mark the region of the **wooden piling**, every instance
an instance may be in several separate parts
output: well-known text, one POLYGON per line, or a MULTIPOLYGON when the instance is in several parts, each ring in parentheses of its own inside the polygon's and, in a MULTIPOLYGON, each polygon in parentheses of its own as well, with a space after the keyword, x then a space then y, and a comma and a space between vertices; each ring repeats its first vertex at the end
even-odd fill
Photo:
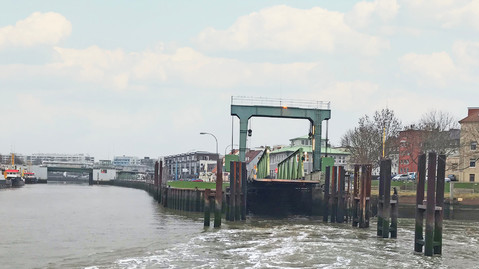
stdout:
POLYGON ((329 194, 330 188, 330 184, 331 168, 329 165, 327 168, 326 166, 325 179, 324 187, 323 212, 323 222, 328 222, 329 214, 328 210, 329 206, 330 195, 329 194))
POLYGON ((354 175, 352 201, 353 205, 352 220, 352 225, 353 227, 357 227, 359 223, 359 217, 358 213, 359 209, 359 188, 360 170, 358 165, 354 165, 354 175))
POLYGON ((338 223, 342 223, 344 222, 345 212, 345 198, 344 194, 345 184, 345 171, 343 166, 339 166, 341 167, 338 167, 338 202, 337 217, 337 221, 338 223))
POLYGON ((229 213, 230 213, 229 220, 231 221, 235 221, 236 199, 236 191, 237 193, 236 186, 237 168, 238 162, 231 162, 230 177, 230 194, 229 199, 230 197, 229 206, 230 206, 229 213))
POLYGON ((382 160, 381 159, 380 166, 379 189, 378 199, 377 214, 377 236, 382 236, 384 228, 383 227, 383 207, 385 199, 384 198, 384 182, 386 179, 385 173, 385 169, 386 163, 382 160))
POLYGON ((332 223, 336 222, 337 212, 337 168, 336 166, 332 166, 331 179, 331 199, 330 197, 331 203, 331 223, 332 223))
POLYGON ((425 186, 426 168, 426 155, 422 154, 418 156, 418 164, 417 181, 416 204, 415 229, 415 243, 414 250, 417 252, 422 252, 423 247, 424 243, 423 239, 423 229, 424 215, 424 211, 421 207, 423 206, 425 186))
POLYGON ((235 179, 235 189, 236 193, 235 198, 236 199, 235 204, 235 220, 241 220, 241 213, 242 197, 241 192, 242 188, 241 179, 243 176, 243 167, 246 163, 239 162, 237 167, 238 169, 237 174, 236 172, 237 177, 235 179))
POLYGON ((163 172, 163 162, 164 161, 160 160, 159 167, 159 179, 158 177, 159 193, 160 193, 159 200, 160 204, 163 200, 163 190, 162 192, 163 186, 162 182, 163 172))
POLYGON ((210 225, 210 196, 211 190, 209 189, 205 189, 204 194, 204 227, 209 227, 210 225))
POLYGON ((221 226, 222 210, 222 198, 223 194, 222 189, 222 181, 223 183, 222 174, 222 160, 218 159, 217 162, 217 168, 216 185, 215 206, 215 212, 214 227, 218 228, 219 227, 221 226))
POLYGON ((442 254, 442 228, 444 209, 444 193, 445 175, 446 159, 446 155, 439 155, 438 160, 437 168, 436 203, 435 219, 434 234, 434 254, 442 254))
POLYGON ((426 213, 426 224, 424 250, 426 256, 433 256, 434 231, 435 209, 435 202, 436 172, 436 153, 431 151, 428 155, 428 175, 427 190, 426 213))
POLYGON ((159 168, 159 162, 157 161, 155 162, 154 171, 154 186, 158 186, 158 182, 159 178, 158 180, 159 168))
POLYGON ((391 198, 391 223, 390 230, 391 238, 397 238, 398 217, 398 213, 399 201, 398 195, 396 187, 394 187, 394 190, 393 195, 391 198))
POLYGON ((382 222, 382 237, 384 238, 388 238, 389 236, 390 229, 389 224, 390 212, 391 194, 390 196, 391 188, 391 161, 390 159, 386 159, 381 162, 382 166, 380 167, 385 170, 384 171, 383 176, 384 176, 383 189, 382 214, 383 219, 382 222))
POLYGON ((242 220, 246 220, 247 208, 247 170, 246 163, 244 163, 242 171, 243 171, 241 179, 241 218, 242 220))

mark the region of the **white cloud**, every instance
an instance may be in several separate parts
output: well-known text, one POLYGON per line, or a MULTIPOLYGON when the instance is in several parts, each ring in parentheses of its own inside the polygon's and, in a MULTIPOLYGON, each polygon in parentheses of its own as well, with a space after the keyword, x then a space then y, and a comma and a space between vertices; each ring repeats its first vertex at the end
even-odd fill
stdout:
POLYGON ((409 53, 403 56, 398 60, 402 71, 406 74, 417 79, 420 84, 430 84, 442 87, 447 86, 453 79, 457 79, 459 73, 456 65, 448 53, 444 52, 438 52, 440 53, 424 54, 409 53))
POLYGON ((65 17, 60 14, 52 12, 43 13, 35 12, 24 20, 20 20, 13 26, 11 25, 0 28, 0 48, 5 47, 31 47, 44 44, 50 45, 57 44, 62 39, 70 35, 72 27, 70 22, 65 17))
POLYGON ((424 20, 432 19, 441 23, 441 27, 446 28, 471 27, 474 29, 479 30, 479 0, 406 0, 404 3, 410 11, 412 16, 417 15, 424 20))
POLYGON ((374 22, 375 20, 379 19, 381 23, 386 22, 391 20, 395 17, 399 10, 399 6, 396 0, 377 0, 373 2, 360 2, 356 4, 351 12, 346 15, 346 20, 350 26, 357 28, 363 28, 368 26, 374 22))
POLYGON ((203 48, 213 50, 217 49, 238 51, 243 50, 282 50, 292 52, 316 51, 332 53, 338 51, 347 51, 362 54, 375 54, 384 49, 389 48, 389 42, 380 38, 357 32, 346 24, 343 13, 335 12, 318 7, 306 10, 281 5, 264 9, 239 18, 232 26, 225 30, 219 30, 212 28, 205 29, 196 38, 197 43, 203 48))
POLYGON ((323 88, 319 85, 315 88, 322 88, 314 92, 314 94, 309 94, 303 97, 305 99, 314 100, 331 101, 331 108, 334 110, 338 109, 342 111, 347 111, 360 110, 364 108, 363 106, 374 99, 374 95, 379 91, 379 85, 368 81, 338 81, 328 85, 323 88))
POLYGON ((81 50, 55 47, 59 57, 59 61, 49 66, 66 73, 78 80, 103 84, 111 88, 123 90, 129 88, 132 83, 142 84, 151 81, 162 83, 173 82, 200 87, 222 88, 243 85, 262 85, 280 80, 284 83, 297 83, 297 81, 305 81, 310 71, 316 67, 318 63, 292 63, 282 64, 260 63, 247 63, 232 59, 208 57, 188 47, 178 48, 168 53, 162 50, 127 53, 119 49, 115 50, 106 50, 94 46, 81 50))
POLYGON ((479 66, 479 42, 477 42, 461 41, 463 40, 454 42, 452 49, 454 55, 456 60, 460 65, 465 66, 472 66, 474 67, 479 66))

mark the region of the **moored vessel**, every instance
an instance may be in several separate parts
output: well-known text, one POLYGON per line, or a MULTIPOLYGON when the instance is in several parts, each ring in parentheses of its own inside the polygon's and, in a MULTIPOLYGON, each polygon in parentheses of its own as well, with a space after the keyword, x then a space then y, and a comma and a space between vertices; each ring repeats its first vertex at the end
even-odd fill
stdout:
POLYGON ((5 172, 4 176, 6 181, 11 181, 11 186, 14 187, 20 187, 24 185, 25 183, 24 179, 22 178, 19 170, 15 169, 6 169, 5 172))
POLYGON ((31 172, 24 172, 23 177, 26 185, 27 184, 34 184, 38 182, 38 180, 36 176, 35 177, 35 173, 31 172))

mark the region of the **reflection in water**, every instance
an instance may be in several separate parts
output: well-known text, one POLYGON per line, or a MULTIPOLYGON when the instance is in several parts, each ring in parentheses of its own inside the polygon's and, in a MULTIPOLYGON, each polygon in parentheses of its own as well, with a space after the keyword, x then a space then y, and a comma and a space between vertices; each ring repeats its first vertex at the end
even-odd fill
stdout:
POLYGON ((0 259, 4 268, 231 268, 290 268, 294 267, 311 268, 340 268, 349 267, 376 268, 380 267, 407 268, 477 268, 479 263, 478 250, 479 229, 474 222, 444 221, 443 255, 439 257, 426 257, 413 251, 414 219, 399 219, 398 240, 376 238, 374 218, 369 229, 352 228, 349 224, 323 224, 320 219, 296 216, 285 219, 267 218, 252 216, 244 223, 225 223, 221 229, 203 229, 201 214, 181 214, 161 207, 143 191, 118 187, 75 185, 49 185, 30 185, 20 189, 0 192, 0 239, 0 259))

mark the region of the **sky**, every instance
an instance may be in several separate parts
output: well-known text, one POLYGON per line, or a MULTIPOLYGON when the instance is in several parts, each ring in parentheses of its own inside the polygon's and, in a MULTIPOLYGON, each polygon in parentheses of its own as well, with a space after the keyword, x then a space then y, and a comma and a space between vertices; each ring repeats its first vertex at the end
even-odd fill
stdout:
MULTIPOLYGON (((218 152, 222 154, 239 143, 238 119, 230 116, 231 96, 243 96, 321 101, 330 101, 331 117, 328 124, 328 135, 333 145, 339 145, 341 136, 348 130, 356 126, 359 118, 384 108, 392 109, 404 125, 417 122, 424 113, 434 110, 450 113, 459 120, 467 115, 467 107, 479 107, 479 1, 444 0, 308 1, 137 1, 118 0, 93 1, 47 0, 43 1, 1 0, 0 33, 0 114, 2 118, 0 137, 0 154, 15 152, 23 154, 44 153, 88 154, 99 160, 123 155, 153 158, 192 151, 217 151, 214 138, 199 132, 213 133, 218 141, 218 152)), ((307 134, 310 128, 307 120, 251 118, 252 135, 248 141, 248 147, 269 146, 289 143, 289 139, 307 134)))

